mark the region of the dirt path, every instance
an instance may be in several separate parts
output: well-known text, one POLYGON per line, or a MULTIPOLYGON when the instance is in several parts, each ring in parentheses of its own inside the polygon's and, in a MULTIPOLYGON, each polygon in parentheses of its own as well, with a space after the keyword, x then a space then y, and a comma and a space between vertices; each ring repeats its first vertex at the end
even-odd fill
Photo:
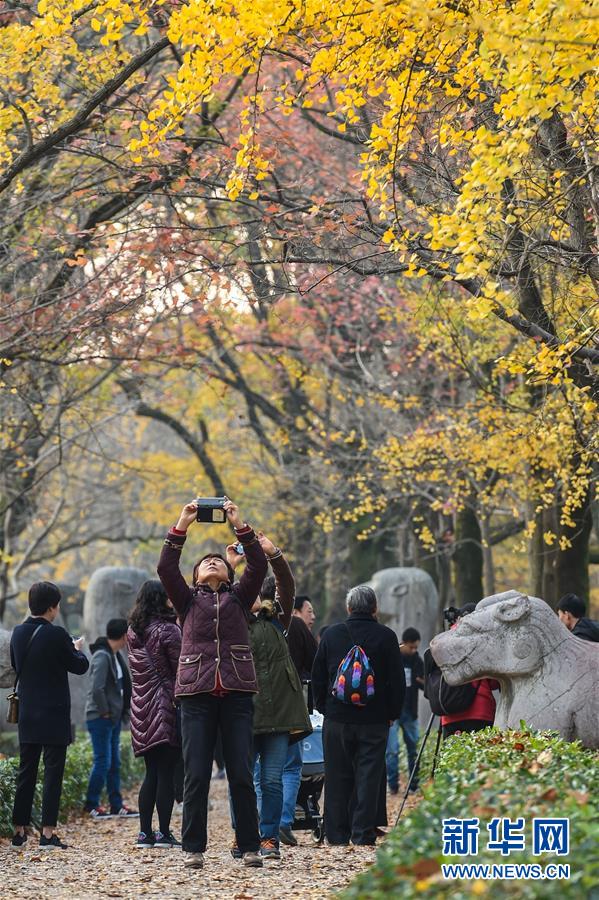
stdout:
MULTIPOLYGON (((309 898, 323 898, 338 891, 350 882, 354 876, 373 861, 375 853, 371 848, 315 846, 309 832, 297 832, 300 845, 296 848, 283 848, 283 860, 266 863, 263 869, 248 870, 232 859, 229 852, 232 834, 229 821, 226 782, 212 781, 211 796, 214 806, 209 817, 210 844, 206 855, 204 871, 193 872, 183 869, 181 852, 173 850, 136 850, 135 845, 139 820, 94 822, 87 818, 75 817, 59 828, 59 834, 70 845, 67 851, 38 851, 35 837, 30 837, 33 849, 23 852, 11 851, 6 840, 0 843, 0 895, 2 899, 15 898, 22 900, 91 900, 98 897, 131 898, 161 898, 165 900, 280 900, 305 900, 309 898)), ((390 821, 399 804, 396 797, 389 798, 390 821)), ((179 835, 180 819, 174 818, 173 831, 179 835)))

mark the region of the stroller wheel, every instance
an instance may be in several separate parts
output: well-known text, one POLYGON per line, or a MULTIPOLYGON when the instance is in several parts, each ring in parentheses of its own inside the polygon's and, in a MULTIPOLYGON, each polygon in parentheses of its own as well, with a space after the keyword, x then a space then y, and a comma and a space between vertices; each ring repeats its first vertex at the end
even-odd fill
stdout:
POLYGON ((319 823, 312 831, 312 838, 315 844, 319 845, 323 843, 325 837, 323 824, 319 823))

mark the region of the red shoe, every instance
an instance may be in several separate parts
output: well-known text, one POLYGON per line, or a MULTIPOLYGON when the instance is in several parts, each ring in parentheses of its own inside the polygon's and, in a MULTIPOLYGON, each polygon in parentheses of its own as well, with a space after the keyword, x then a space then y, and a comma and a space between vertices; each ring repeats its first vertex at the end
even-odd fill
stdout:
POLYGON ((86 811, 91 818, 95 821, 99 820, 103 820, 111 818, 111 814, 108 810, 101 806, 93 808, 86 811))
POLYGON ((124 805, 119 809, 111 809, 110 814, 108 814, 112 817, 121 818, 139 818, 139 812, 130 808, 124 805))

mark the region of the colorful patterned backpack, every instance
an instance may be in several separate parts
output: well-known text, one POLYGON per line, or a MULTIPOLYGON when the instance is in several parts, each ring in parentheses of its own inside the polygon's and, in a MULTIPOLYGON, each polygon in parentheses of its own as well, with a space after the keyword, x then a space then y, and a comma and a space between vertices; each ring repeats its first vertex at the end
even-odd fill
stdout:
MULTIPOLYGON (((339 701, 359 707, 363 707, 373 698, 375 693, 374 672, 367 654, 360 646, 354 644, 340 663, 334 683, 332 693, 339 701)), ((346 625, 352 641, 351 633, 346 625)))

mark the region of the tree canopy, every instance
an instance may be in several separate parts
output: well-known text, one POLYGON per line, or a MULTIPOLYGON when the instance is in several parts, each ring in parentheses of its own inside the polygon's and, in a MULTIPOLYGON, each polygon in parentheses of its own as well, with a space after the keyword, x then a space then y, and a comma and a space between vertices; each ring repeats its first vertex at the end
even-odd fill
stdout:
MULTIPOLYGON (((528 543, 531 587, 551 601, 568 586, 588 596, 588 564, 596 467, 599 378, 597 86, 598 5, 584 0, 416 2, 247 0, 169 2, 42 0, 7 4, 0 16, 0 256, 3 458, 2 498, 4 570, 15 565, 45 527, 31 535, 31 512, 40 507, 40 486, 84 430, 84 456, 90 454, 97 425, 91 410, 82 429, 79 403, 100 391, 96 411, 152 419, 154 428, 168 428, 212 486, 244 492, 246 479, 267 485, 282 500, 325 528, 332 561, 355 540, 378 549, 365 565, 399 558, 422 563, 452 557, 462 572, 471 567, 475 594, 494 585, 492 549, 504 534, 528 543), (215 450, 215 437, 231 440, 232 458, 215 450), (409 524, 409 547, 397 536, 398 521, 409 524), (235 452, 245 459, 232 480, 235 452), (477 548, 474 557, 458 557, 465 546, 477 548)), ((125 535, 153 534, 148 517, 125 535)), ((171 469, 150 447, 152 469, 171 469)), ((294 550, 299 560, 309 541, 309 527, 294 550)), ((137 465, 147 446, 130 450, 137 465)))

